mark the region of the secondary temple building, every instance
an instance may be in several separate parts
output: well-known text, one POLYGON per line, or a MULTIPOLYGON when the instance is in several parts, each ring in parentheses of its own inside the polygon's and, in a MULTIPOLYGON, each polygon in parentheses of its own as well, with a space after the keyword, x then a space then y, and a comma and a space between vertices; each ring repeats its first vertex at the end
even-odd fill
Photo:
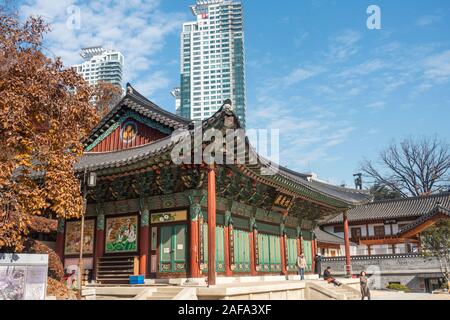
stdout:
MULTIPOLYGON (((421 251, 420 234, 441 219, 448 219, 450 215, 450 193, 444 192, 432 195, 391 200, 376 201, 353 208, 347 212, 349 228, 350 240, 355 244, 351 249, 351 256, 366 255, 377 255, 417 253, 421 251)), ((343 219, 340 215, 321 224, 321 232, 341 238, 344 242, 344 234, 343 219)))
MULTIPOLYGON (((177 164, 172 161, 174 149, 181 140, 173 132, 183 130, 188 137, 193 137, 200 126, 203 131, 214 129, 218 132, 240 129, 240 123, 228 101, 215 115, 197 125, 162 109, 144 97, 128 84, 126 96, 99 122, 85 142, 85 153, 76 166, 76 171, 81 175, 95 171, 97 178, 96 186, 88 189, 83 241, 83 254, 84 268, 90 271, 93 280, 102 283, 128 283, 128 275, 141 274, 148 278, 201 278, 207 275, 210 283, 214 285, 216 275, 227 276, 285 275, 296 272, 296 258, 299 252, 304 252, 311 272, 317 245, 313 232, 319 221, 345 215, 348 210, 369 200, 368 194, 363 191, 337 187, 313 180, 308 176, 276 165, 260 157, 245 138, 245 150, 227 149, 226 156, 235 160, 230 164, 198 163, 177 164), (240 156, 257 161, 235 161, 240 156), (272 174, 264 174, 268 169, 272 174)), ((80 220, 59 220, 56 249, 66 267, 77 264, 80 250, 80 220)), ((197 148, 204 150, 209 146, 202 142, 197 148)), ((193 145, 191 152, 198 152, 193 145)))

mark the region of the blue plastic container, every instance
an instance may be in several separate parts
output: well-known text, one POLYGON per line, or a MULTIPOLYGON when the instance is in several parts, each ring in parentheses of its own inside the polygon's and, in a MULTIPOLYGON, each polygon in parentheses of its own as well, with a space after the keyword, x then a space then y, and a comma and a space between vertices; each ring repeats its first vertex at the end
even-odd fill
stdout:
POLYGON ((129 276, 129 284, 144 284, 145 282, 144 275, 131 275, 133 276, 129 276))

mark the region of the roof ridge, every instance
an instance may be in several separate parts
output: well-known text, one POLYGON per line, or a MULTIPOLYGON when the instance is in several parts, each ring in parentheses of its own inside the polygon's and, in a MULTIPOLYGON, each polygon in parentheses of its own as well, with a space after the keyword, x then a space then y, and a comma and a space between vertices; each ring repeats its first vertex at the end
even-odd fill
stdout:
POLYGON ((130 97, 135 99, 144 104, 144 106, 153 108, 163 113, 170 118, 186 123, 186 124, 190 122, 190 120, 179 116, 168 111, 159 106, 155 103, 143 95, 138 91, 129 83, 127 83, 126 88, 126 93, 125 97, 130 97))
POLYGON ((423 199, 428 199, 433 198, 450 196, 450 192, 442 192, 440 193, 433 194, 429 195, 419 196, 400 198, 392 199, 387 199, 374 201, 370 203, 364 204, 366 205, 370 205, 386 203, 390 203, 404 201, 411 201, 423 199))
POLYGON ((351 193, 366 194, 370 194, 370 191, 368 190, 362 190, 344 187, 339 186, 335 185, 325 182, 317 180, 313 178, 312 177, 312 181, 316 183, 324 185, 335 189, 341 191, 343 191, 351 193))

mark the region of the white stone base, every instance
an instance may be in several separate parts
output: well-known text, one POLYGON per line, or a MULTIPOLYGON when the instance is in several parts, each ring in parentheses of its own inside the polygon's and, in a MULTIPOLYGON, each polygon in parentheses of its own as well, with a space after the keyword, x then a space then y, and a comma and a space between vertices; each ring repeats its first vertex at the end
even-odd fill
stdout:
MULTIPOLYGON (((300 275, 290 275, 286 276, 280 275, 263 275, 261 276, 240 276, 225 277, 221 276, 216 278, 216 285, 224 284, 243 283, 271 282, 277 282, 289 280, 290 281, 300 281, 300 275)), ((207 280, 206 276, 201 278, 181 278, 159 279, 146 279, 145 282, 146 285, 168 284, 172 285, 193 286, 207 286, 207 280)), ((305 280, 315 280, 319 279, 318 275, 305 275, 305 280)))

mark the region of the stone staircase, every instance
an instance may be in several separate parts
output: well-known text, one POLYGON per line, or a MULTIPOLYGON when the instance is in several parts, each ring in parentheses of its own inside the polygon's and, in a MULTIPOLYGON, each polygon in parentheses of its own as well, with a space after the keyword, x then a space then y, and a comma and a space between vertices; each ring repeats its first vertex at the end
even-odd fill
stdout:
POLYGON ((146 300, 174 300, 174 298, 184 289, 181 287, 158 287, 155 291, 151 292, 149 292, 146 298, 146 300))
POLYGON ((98 259, 97 265, 97 272, 96 279, 97 283, 104 284, 129 284, 129 276, 132 275, 137 274, 137 270, 138 264, 137 257, 131 256, 106 256, 98 259))
POLYGON ((335 285, 329 284, 329 289, 334 291, 337 295, 341 296, 344 298, 341 300, 360 300, 361 298, 360 293, 345 285, 342 285, 338 287, 333 286, 335 285))
POLYGON ((307 292, 306 296, 307 300, 360 300, 361 298, 360 292, 356 289, 344 284, 338 287, 321 280, 322 281, 316 281, 308 282, 307 287, 307 292))

